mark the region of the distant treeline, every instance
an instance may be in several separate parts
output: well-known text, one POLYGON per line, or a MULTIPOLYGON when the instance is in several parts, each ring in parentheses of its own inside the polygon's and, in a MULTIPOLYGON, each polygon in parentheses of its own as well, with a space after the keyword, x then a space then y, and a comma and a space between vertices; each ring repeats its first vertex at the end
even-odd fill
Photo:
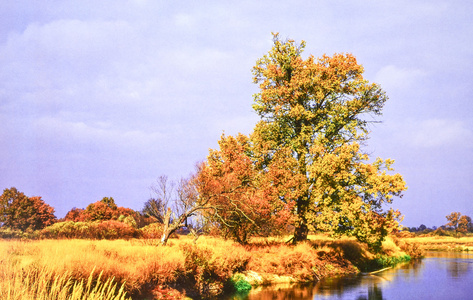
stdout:
POLYGON ((472 220, 468 215, 463 215, 459 212, 453 212, 446 216, 447 223, 438 227, 437 226, 429 227, 423 224, 418 227, 405 227, 405 231, 418 234, 429 234, 446 236, 451 235, 457 236, 461 234, 473 233, 473 225, 472 220))

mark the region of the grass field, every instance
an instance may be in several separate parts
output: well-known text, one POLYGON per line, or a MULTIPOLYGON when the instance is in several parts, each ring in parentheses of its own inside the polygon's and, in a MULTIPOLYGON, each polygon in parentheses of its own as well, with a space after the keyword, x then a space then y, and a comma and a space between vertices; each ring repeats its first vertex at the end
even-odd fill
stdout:
POLYGON ((473 251, 473 236, 460 237, 458 238, 447 236, 416 236, 418 237, 402 238, 403 242, 404 241, 417 244, 422 249, 426 251, 473 251))
MULTIPOLYGON (((376 257, 354 239, 345 238, 335 240, 323 235, 310 236, 310 241, 295 246, 284 243, 287 239, 268 238, 252 240, 250 244, 245 246, 226 240, 210 237, 201 237, 195 245, 191 238, 185 237, 170 240, 168 246, 159 246, 159 241, 142 239, 128 240, 76 240, 72 239, 54 240, 0 240, 0 299, 126 299, 130 297, 137 299, 182 298, 186 295, 191 296, 211 296, 232 288, 231 284, 242 284, 242 282, 235 282, 235 278, 244 279, 254 285, 281 282, 304 282, 317 280, 323 277, 358 272, 376 257)), ((391 238, 383 244, 385 256, 400 256, 405 255, 391 238)))

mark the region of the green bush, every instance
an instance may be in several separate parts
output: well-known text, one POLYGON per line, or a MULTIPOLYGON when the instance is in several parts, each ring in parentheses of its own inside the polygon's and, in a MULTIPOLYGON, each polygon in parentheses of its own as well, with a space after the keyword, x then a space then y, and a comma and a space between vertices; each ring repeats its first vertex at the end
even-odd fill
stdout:
POLYGON ((234 290, 239 293, 246 293, 251 290, 252 286, 251 285, 245 278, 245 277, 240 274, 235 274, 231 279, 231 281, 233 285, 234 290))
POLYGON ((19 230, 14 230, 10 228, 6 228, 2 227, 0 229, 0 238, 6 239, 19 238, 23 238, 23 232, 19 230))

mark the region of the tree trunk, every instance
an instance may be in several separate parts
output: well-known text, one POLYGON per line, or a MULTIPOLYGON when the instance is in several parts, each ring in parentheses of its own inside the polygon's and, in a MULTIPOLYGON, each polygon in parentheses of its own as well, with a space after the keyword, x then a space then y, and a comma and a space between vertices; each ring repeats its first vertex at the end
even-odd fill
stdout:
POLYGON ((294 235, 292 242, 295 244, 299 242, 301 242, 307 240, 308 233, 309 231, 306 217, 307 211, 307 205, 303 199, 298 199, 297 206, 297 212, 298 218, 295 224, 294 235))
POLYGON ((307 240, 308 233, 308 229, 307 222, 305 219, 301 219, 298 223, 297 221, 295 228, 294 233, 293 243, 295 244, 299 242, 307 240))
POLYGON ((168 208, 164 220, 164 225, 163 234, 161 240, 161 244, 165 246, 170 235, 169 231, 171 214, 171 210, 172 209, 168 208))

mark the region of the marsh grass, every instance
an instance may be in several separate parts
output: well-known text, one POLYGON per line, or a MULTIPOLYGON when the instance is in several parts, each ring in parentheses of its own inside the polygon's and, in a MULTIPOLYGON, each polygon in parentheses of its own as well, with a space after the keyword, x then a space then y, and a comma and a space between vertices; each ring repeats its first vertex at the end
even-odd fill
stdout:
MULTIPOLYGON (((150 239, 112 240, 82 240, 76 239, 23 241, 19 240, 0 240, 0 257, 1 299, 82 299, 78 296, 93 292, 93 299, 124 299, 126 291, 129 296, 166 297, 212 297, 227 289, 248 289, 247 283, 260 284, 315 281, 323 277, 359 272, 366 263, 376 258, 365 246, 350 238, 335 239, 322 235, 313 235, 308 241, 295 246, 287 243, 287 238, 254 239, 247 245, 241 245, 234 242, 213 237, 202 236, 195 245, 192 237, 183 236, 169 241, 167 246, 160 246, 159 241, 150 239), (253 274, 257 280, 252 281, 237 274, 253 274), (63 298, 49 298, 52 292, 63 298), (35 286, 41 282, 47 282, 42 287, 35 286), (75 298, 66 298, 76 294, 75 298), (20 294, 12 294, 12 290, 20 294), (47 296, 34 296, 41 294, 47 296)), ((399 255, 403 252, 391 241, 386 241, 385 246, 385 255, 399 255)))
POLYGON ((21 279, 11 275, 27 277, 23 274, 34 274, 42 270, 47 270, 52 274, 61 275, 65 274, 74 282, 91 279, 95 281, 100 280, 99 273, 105 280, 112 279, 130 293, 139 293, 145 284, 152 282, 164 282, 171 283, 176 281, 178 272, 184 272, 184 257, 182 253, 171 248, 142 245, 135 245, 131 242, 122 240, 110 241, 62 240, 15 241, 0 240, 0 255, 2 261, 0 267, 0 276, 8 278, 15 278, 15 284, 22 284, 21 279))
POLYGON ((102 274, 98 275, 97 279, 94 279, 94 272, 92 271, 87 280, 74 281, 69 273, 57 274, 50 270, 46 269, 34 270, 35 269, 23 270, 12 270, 8 273, 4 268, 0 276, 0 298, 6 300, 105 300, 123 300, 127 299, 123 284, 119 287, 112 277, 102 281, 102 274))

